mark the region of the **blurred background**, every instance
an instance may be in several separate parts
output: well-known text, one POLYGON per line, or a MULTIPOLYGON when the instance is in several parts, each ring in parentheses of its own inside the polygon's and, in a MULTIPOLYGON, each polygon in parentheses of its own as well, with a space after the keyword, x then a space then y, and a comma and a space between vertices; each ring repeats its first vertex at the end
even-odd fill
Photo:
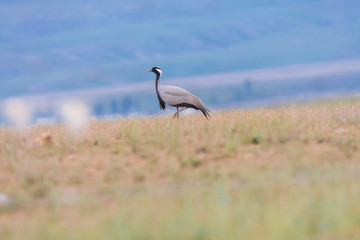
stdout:
POLYGON ((163 68, 162 83, 177 85, 186 88, 200 97, 211 110, 263 106, 312 98, 356 93, 360 91, 360 2, 356 0, 299 0, 295 1, 275 0, 255 0, 251 1, 235 0, 220 1, 216 0, 182 1, 148 0, 126 1, 64 0, 60 1, 38 0, 2 0, 0 4, 0 101, 9 111, 8 102, 21 101, 29 113, 27 117, 32 123, 57 121, 62 102, 73 99, 85 103, 91 115, 99 117, 148 115, 160 113, 154 87, 155 74, 145 72, 154 65, 163 68))

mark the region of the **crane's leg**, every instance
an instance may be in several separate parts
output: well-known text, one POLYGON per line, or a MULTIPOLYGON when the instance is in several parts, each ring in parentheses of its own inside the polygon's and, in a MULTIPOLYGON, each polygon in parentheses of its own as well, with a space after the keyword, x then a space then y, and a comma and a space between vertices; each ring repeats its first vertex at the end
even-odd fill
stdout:
POLYGON ((178 119, 178 111, 179 113, 178 108, 179 107, 175 107, 177 108, 177 110, 173 116, 173 118, 174 120, 176 116, 178 119))
POLYGON ((185 107, 179 111, 178 110, 178 114, 182 111, 188 108, 189 107, 185 107))
POLYGON ((188 108, 189 107, 185 107, 179 111, 177 111, 177 118, 179 118, 179 113, 184 110, 188 108))
POLYGON ((176 112, 173 116, 173 118, 174 120, 176 116, 177 120, 179 117, 179 113, 184 110, 188 108, 189 107, 184 107, 179 111, 177 106, 177 111, 176 112))

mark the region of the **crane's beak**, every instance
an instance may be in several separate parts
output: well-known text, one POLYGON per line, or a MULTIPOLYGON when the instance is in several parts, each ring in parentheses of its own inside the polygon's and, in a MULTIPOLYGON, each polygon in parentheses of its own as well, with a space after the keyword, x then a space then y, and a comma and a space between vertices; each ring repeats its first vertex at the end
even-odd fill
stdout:
POLYGON ((150 69, 145 72, 151 72, 153 70, 151 69, 150 69))

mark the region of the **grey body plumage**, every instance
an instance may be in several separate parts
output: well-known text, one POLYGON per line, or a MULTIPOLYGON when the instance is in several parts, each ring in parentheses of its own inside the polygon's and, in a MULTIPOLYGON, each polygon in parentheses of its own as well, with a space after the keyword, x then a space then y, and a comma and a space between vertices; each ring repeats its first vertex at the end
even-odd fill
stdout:
POLYGON ((152 69, 148 70, 148 72, 153 72, 156 74, 155 87, 161 110, 165 110, 166 106, 165 104, 177 108, 177 112, 174 114, 174 118, 179 117, 179 113, 184 110, 188 108, 192 108, 198 110, 202 112, 206 118, 210 117, 209 110, 205 106, 200 99, 188 91, 182 88, 176 86, 168 85, 160 85, 159 80, 162 73, 161 69, 157 67, 153 67, 152 69), (180 111, 179 108, 183 108, 180 111))

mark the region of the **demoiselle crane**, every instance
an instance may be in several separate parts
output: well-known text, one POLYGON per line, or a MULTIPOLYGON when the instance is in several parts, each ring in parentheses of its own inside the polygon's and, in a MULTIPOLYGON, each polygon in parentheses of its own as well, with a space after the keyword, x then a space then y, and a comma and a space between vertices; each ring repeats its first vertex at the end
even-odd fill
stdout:
POLYGON ((204 105, 200 99, 188 91, 182 88, 170 85, 163 85, 159 84, 159 79, 162 74, 162 70, 158 67, 154 67, 151 69, 147 70, 147 72, 154 72, 156 75, 155 85, 156 91, 160 106, 160 109, 165 110, 167 103, 169 106, 176 107, 177 111, 173 116, 174 119, 175 117, 179 118, 179 113, 184 110, 188 108, 192 108, 201 111, 207 119, 210 117, 209 111, 204 105), (180 111, 179 108, 183 108, 180 111))

